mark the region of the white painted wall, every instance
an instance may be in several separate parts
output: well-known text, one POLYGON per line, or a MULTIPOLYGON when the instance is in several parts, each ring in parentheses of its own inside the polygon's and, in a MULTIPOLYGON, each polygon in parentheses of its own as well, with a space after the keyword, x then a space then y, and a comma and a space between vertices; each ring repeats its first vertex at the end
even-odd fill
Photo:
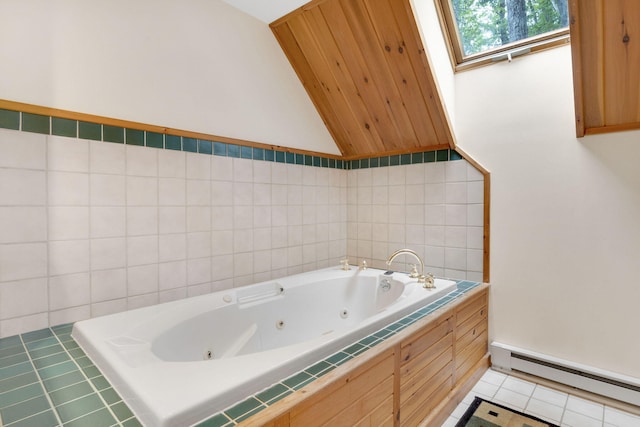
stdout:
POLYGON ((2 0, 0 4, 0 99, 15 101, 229 137, 326 153, 340 154, 338 150, 267 24, 236 9, 221 0, 139 0, 134 2, 123 0, 104 2, 77 0, 2 0))
POLYGON ((460 146, 491 171, 491 339, 607 370, 640 378, 638 326, 640 322, 640 285, 640 169, 636 166, 640 153, 640 131, 576 138, 575 131, 570 47, 566 46, 456 75, 456 132, 460 146))

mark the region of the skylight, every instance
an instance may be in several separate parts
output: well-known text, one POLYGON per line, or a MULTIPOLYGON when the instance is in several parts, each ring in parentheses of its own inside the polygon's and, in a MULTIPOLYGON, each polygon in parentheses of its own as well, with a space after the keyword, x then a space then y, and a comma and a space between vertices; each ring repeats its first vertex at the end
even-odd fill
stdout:
POLYGON ((568 11, 567 0, 435 0, 438 5, 445 34, 450 43, 450 52, 456 69, 463 69, 471 66, 484 64, 493 60, 515 56, 566 42, 568 38, 568 11))

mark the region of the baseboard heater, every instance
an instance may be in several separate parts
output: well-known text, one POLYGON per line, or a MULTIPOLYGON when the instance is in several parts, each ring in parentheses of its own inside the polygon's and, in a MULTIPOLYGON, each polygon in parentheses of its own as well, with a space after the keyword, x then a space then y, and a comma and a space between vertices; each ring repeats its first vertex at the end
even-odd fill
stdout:
POLYGON ((575 363, 523 349, 495 342, 491 342, 490 349, 492 366, 499 370, 506 372, 513 371, 529 374, 624 402, 640 406, 640 379, 630 377, 575 363))

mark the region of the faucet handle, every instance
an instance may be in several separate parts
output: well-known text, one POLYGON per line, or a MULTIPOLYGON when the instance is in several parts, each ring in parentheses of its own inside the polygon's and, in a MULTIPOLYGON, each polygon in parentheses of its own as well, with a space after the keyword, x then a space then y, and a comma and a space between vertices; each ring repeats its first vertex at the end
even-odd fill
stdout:
POLYGON ((420 276, 420 275, 415 264, 409 264, 411 268, 411 272, 409 273, 409 277, 412 278, 419 278, 420 276))
POLYGON ((424 282, 423 287, 427 289, 430 289, 435 288, 435 279, 433 274, 431 273, 426 273, 426 275, 424 277, 424 282))
POLYGON ((361 270, 366 270, 368 266, 366 260, 362 260, 361 264, 359 268, 361 270))
POLYGON ((347 258, 340 260, 340 262, 342 270, 346 271, 350 270, 350 268, 348 258, 347 258))

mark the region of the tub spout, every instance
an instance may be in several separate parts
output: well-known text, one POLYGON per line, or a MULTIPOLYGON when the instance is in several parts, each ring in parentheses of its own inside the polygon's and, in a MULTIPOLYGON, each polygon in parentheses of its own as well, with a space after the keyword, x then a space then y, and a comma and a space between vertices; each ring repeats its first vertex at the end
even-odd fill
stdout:
POLYGON ((403 254, 411 255, 416 258, 419 262, 420 266, 420 273, 416 272, 415 267, 409 277, 417 278, 419 283, 422 283, 425 288, 434 288, 434 280, 433 275, 429 274, 425 277, 424 268, 424 262, 415 251, 408 249, 399 249, 390 255, 386 262, 387 265, 391 265, 396 256, 403 254))

